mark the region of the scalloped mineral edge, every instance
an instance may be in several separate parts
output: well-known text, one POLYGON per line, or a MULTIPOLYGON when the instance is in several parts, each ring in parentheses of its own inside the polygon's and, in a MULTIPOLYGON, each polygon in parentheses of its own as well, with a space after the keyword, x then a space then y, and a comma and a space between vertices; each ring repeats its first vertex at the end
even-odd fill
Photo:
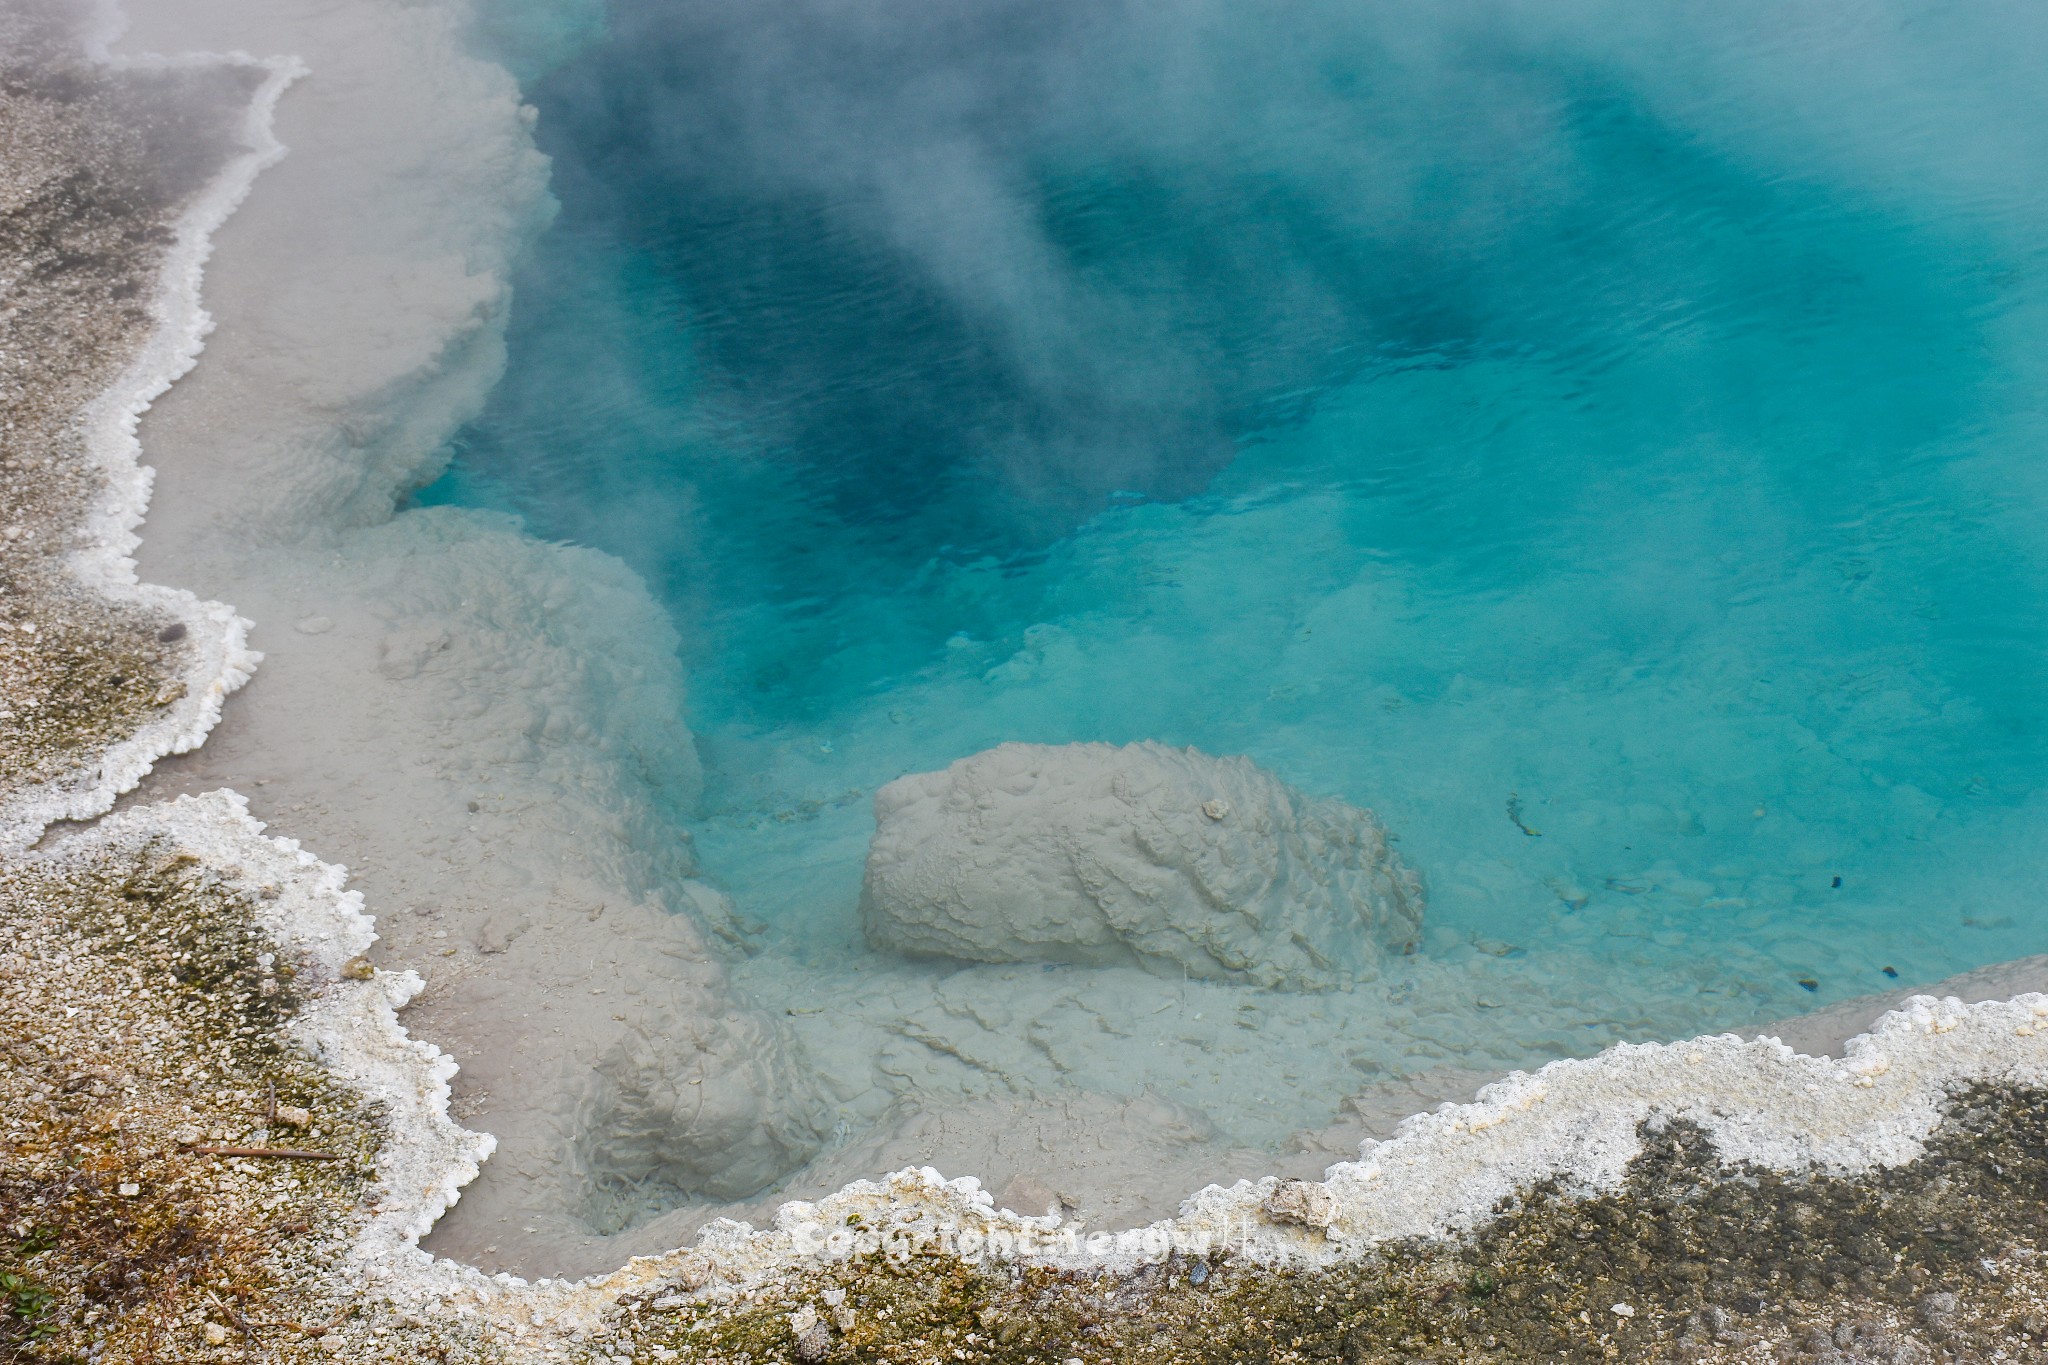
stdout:
POLYGON ((114 599, 135 602, 186 625, 190 652, 183 693, 157 716, 68 773, 25 791, 0 807, 0 852, 16 852, 35 842, 53 821, 89 819, 110 809, 119 795, 134 788, 160 757, 195 749, 218 721, 225 697, 248 681, 263 656, 246 645, 250 623, 225 604, 203 600, 190 591, 140 582, 135 557, 155 472, 143 462, 138 430, 142 414, 196 363, 213 321, 201 303, 201 280, 214 233, 249 194, 258 175, 287 151, 272 131, 272 116, 283 91, 307 69, 295 58, 258 59, 245 53, 126 57, 108 51, 123 23, 110 1, 97 6, 87 38, 87 56, 114 69, 152 70, 227 65, 252 67, 266 73, 242 119, 241 137, 245 150, 233 158, 178 218, 149 306, 154 322, 135 357, 113 384, 82 412, 87 451, 103 475, 102 487, 79 527, 68 567, 79 583, 114 599))
MULTIPOLYGON (((1115 1270, 1136 1265, 1158 1246, 1223 1242, 1249 1261, 1327 1264, 1353 1258, 1392 1238, 1456 1233, 1485 1219, 1500 1199, 1556 1176, 1589 1191, 1618 1187, 1646 1121, 1686 1118, 1701 1125, 1725 1160, 1850 1176, 1914 1159, 1940 1120, 1945 1096, 1967 1083, 2048 1084, 2048 995, 1978 1003, 1920 995, 1881 1017, 1837 1059, 1799 1055, 1773 1038, 1705 1037, 1677 1043, 1629 1045, 1503 1077, 1467 1103, 1408 1118, 1388 1141, 1364 1143, 1359 1159, 1328 1168, 1312 1226, 1272 1222, 1263 1210, 1280 1183, 1273 1177, 1196 1191, 1176 1218, 1046 1253, 1038 1263, 1115 1270)), ((333 982, 315 993, 291 1025, 292 1034, 341 1084, 388 1106, 388 1139, 378 1158, 377 1195, 339 1273, 399 1307, 439 1303, 517 1320, 545 1312, 557 1330, 590 1325, 620 1296, 679 1283, 726 1295, 817 1261, 815 1230, 861 1213, 870 1227, 1028 1234, 1044 1245, 1062 1222, 999 1209, 973 1176, 948 1180, 929 1166, 851 1185, 814 1203, 786 1203, 767 1230, 721 1219, 702 1230, 695 1246, 644 1258, 587 1281, 526 1281, 435 1258, 416 1245, 492 1152, 494 1138, 459 1127, 448 1112, 455 1062, 429 1043, 410 1038, 395 1012, 422 988, 416 972, 379 972, 365 982, 338 973, 377 938, 359 893, 346 888, 344 870, 265 832, 237 793, 224 791, 126 810, 101 821, 72 848, 166 836, 215 867, 236 864, 284 888, 257 911, 277 943, 320 962, 333 982)), ((108 483, 72 565, 82 582, 158 606, 186 622, 200 649, 183 702, 70 777, 31 791, 0 813, 0 852, 25 848, 50 821, 101 814, 161 756, 197 746, 260 657, 245 647, 248 624, 227 607, 176 589, 139 584, 132 556, 151 484, 135 435, 141 412, 196 360, 210 323, 197 292, 212 233, 284 149, 270 131, 271 110, 303 64, 240 54, 115 59, 104 30, 93 55, 117 65, 152 67, 218 62, 253 65, 268 73, 248 113, 247 147, 181 217, 153 305, 159 325, 133 364, 88 413, 93 449, 108 483)))
POLYGON ((233 865, 283 889, 275 901, 255 902, 263 925, 282 948, 311 957, 325 981, 290 1026, 293 1036, 343 1085, 387 1107, 388 1139, 378 1159, 377 1192, 351 1253, 369 1287, 399 1308, 463 1301, 516 1317, 544 1311, 559 1328, 589 1325, 621 1295, 680 1284, 724 1296, 828 1257, 818 1232, 860 1212, 867 1227, 929 1237, 961 1233, 1027 1235, 1043 1249, 1035 1263, 1072 1268, 1130 1269, 1167 1246, 1223 1245, 1250 1262, 1323 1265, 1355 1258, 1389 1239, 1454 1234, 1484 1221, 1499 1200, 1552 1177, 1589 1192, 1619 1188, 1645 1122, 1682 1118, 1699 1124, 1724 1160, 1849 1177, 1914 1160, 1942 1117, 1944 1097, 1966 1084, 2048 1085, 2048 995, 1970 1004, 1921 996, 1882 1016, 1837 1059, 1799 1055, 1773 1038, 1707 1037, 1669 1044, 1620 1045, 1592 1058, 1562 1060, 1488 1084, 1475 1101, 1408 1118, 1391 1138, 1326 1171, 1314 1227, 1274 1222, 1263 1211, 1280 1183, 1274 1177, 1196 1191, 1177 1218, 1060 1247, 1061 1220, 1003 1211, 973 1176, 949 1180, 928 1166, 853 1184, 818 1201, 785 1203, 768 1229, 722 1219, 703 1230, 695 1246, 634 1260, 607 1275, 569 1283, 494 1275, 429 1255, 415 1245, 492 1152, 493 1138, 458 1126, 447 1110, 455 1063, 431 1044, 410 1038, 395 1012, 422 987, 411 970, 349 980, 340 969, 377 937, 342 867, 321 862, 289 839, 267 836, 236 793, 217 792, 108 816, 87 839, 125 845, 161 834, 214 867, 233 865))

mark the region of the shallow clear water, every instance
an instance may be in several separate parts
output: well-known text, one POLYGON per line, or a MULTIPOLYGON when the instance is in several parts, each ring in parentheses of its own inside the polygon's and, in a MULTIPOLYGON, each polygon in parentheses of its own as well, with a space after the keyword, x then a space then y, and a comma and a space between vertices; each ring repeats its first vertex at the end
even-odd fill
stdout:
POLYGON ((892 1096, 1155 1088, 1213 1112, 1231 1140, 1263 1142, 1327 1117, 1347 1085, 1391 1071, 1523 1063, 1632 1038, 1736 1025, 2048 948, 2048 659, 2048 324, 2042 276, 2048 154, 2042 11, 1982 4, 1771 5, 1018 3, 633 3, 584 52, 529 83, 564 212, 519 279, 509 376, 426 501, 488 504, 633 563, 678 618, 710 797, 695 826, 706 869, 761 926, 762 952, 735 971, 767 1003, 845 1001, 828 1021, 796 1015, 858 1123, 892 1096), (1002 742, 1144 739, 1249 755, 1297 786, 1376 809, 1431 884, 1425 950, 1374 989, 1310 998, 1097 973, 896 964, 864 949, 854 911, 875 786, 1002 742))

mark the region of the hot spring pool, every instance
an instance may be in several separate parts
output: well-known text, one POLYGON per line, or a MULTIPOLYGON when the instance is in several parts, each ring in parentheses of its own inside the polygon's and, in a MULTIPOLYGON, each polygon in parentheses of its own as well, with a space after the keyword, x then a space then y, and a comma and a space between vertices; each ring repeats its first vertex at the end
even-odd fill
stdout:
POLYGON ((2039 13, 1927 1, 1838 5, 1182 3, 617 3, 604 29, 527 81, 563 211, 518 278, 508 375, 424 502, 492 507, 627 560, 670 608, 682 637, 707 804, 678 816, 752 928, 734 978, 794 1028, 837 1099, 849 1144, 893 1106, 1152 1094, 1205 1117, 1217 1142, 1271 1148, 1369 1085, 1440 1070, 1497 1071, 1629 1040, 1718 1031, 2043 950, 2048 838, 2048 319, 2042 253, 2048 134, 2039 13), (1296 787, 1375 810, 1430 886, 1420 950, 1350 991, 1287 992, 1118 967, 916 961, 869 949, 856 911, 877 786, 1002 743, 1145 740, 1249 758, 1296 787))

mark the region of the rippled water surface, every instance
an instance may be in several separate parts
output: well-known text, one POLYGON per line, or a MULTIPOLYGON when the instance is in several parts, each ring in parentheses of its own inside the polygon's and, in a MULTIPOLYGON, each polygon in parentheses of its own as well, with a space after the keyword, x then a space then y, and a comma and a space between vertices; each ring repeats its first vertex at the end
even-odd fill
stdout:
POLYGON ((766 1002, 849 1001, 810 1035, 858 1121, 892 1096, 1155 1088, 1212 1109, 1235 1141, 1275 1142, 1364 1076, 1528 1062, 1614 1040, 1735 1025, 2047 948, 2048 313, 2043 312, 2048 10, 1998 4, 1334 3, 940 0, 867 5, 626 1, 585 50, 529 82, 564 210, 519 279, 509 375, 429 500, 510 508, 539 533, 609 549, 640 569, 682 629, 710 798, 694 822, 707 870, 760 925, 761 953, 735 970, 766 1002), (1122 973, 910 966, 867 952, 854 911, 875 786, 1001 742, 1148 739, 1250 756, 1297 786, 1378 810, 1432 888, 1425 949, 1376 988, 1314 999, 1204 986, 1211 1032, 1181 986, 1122 973))

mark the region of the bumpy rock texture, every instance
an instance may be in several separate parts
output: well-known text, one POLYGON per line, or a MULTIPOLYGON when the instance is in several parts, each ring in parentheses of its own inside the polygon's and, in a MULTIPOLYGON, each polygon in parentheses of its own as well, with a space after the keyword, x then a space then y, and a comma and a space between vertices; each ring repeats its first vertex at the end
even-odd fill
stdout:
POLYGON ((1091 965, 1131 964, 1290 989, 1324 989, 1376 976, 1382 956, 1410 949, 1419 932, 1424 902, 1421 879, 1390 850, 1386 833, 1372 813, 1334 800, 1311 800, 1243 758, 1220 758, 1143 741, 1129 746, 1005 744, 932 773, 909 775, 876 791, 877 830, 867 861, 861 909, 868 939, 883 950, 984 961, 1058 961, 1091 965))
POLYGON ((579 1126, 577 1153, 591 1192, 585 1214, 601 1231, 613 1232, 645 1214, 650 1202, 680 1204, 694 1198, 743 1200, 817 1155, 830 1124, 826 1111, 785 1034, 759 1012, 734 1008, 719 1016, 695 1007, 644 1016, 641 1030, 623 1033, 603 1056, 579 1126))

